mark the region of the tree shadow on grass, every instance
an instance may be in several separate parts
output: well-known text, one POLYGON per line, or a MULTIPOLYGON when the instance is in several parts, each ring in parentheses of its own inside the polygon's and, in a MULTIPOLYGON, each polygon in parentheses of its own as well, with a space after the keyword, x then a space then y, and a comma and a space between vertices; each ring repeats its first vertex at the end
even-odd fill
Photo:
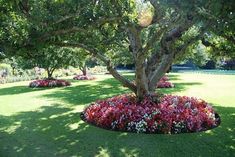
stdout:
MULTIPOLYGON (((109 79, 101 80, 96 80, 85 81, 85 84, 74 86, 70 86, 57 91, 55 91, 52 93, 41 95, 41 97, 47 97, 45 98, 60 100, 66 103, 74 105, 82 105, 90 103, 95 101, 101 99, 107 98, 112 96, 132 92, 127 88, 123 87, 121 83, 115 79, 113 78, 107 78, 109 79)), ((186 90, 192 86, 201 85, 201 83, 197 82, 190 82, 186 83, 175 83, 175 88, 170 88, 158 89, 158 92, 159 91, 166 94, 171 94, 175 92, 178 92, 186 90)), ((126 76, 130 79, 134 77, 132 76, 126 76)))
POLYGON ((79 116, 80 112, 74 112, 71 108, 61 107, 59 103, 53 105, 40 108, 38 111, 22 112, 18 114, 10 116, 0 116, 0 156, 9 157, 19 156, 24 157, 32 156, 37 157, 61 157, 80 156, 84 157, 97 155, 104 156, 124 156, 146 156, 150 157, 161 156, 167 157, 168 156, 186 156, 208 156, 206 157, 219 156, 228 157, 234 155, 234 138, 235 132, 234 128, 235 108, 216 107, 222 118, 222 124, 217 128, 210 131, 198 133, 171 135, 142 134, 115 132, 102 129, 84 123, 79 116))
POLYGON ((192 87, 193 86, 198 86, 203 84, 199 82, 188 82, 186 83, 172 83, 174 84, 174 88, 159 88, 156 90, 162 92, 160 93, 169 94, 175 94, 173 93, 184 91, 192 87))
POLYGON ((53 89, 51 88, 31 88, 27 86, 14 86, 12 87, 0 88, 0 96, 7 95, 21 94, 26 93, 32 92, 45 90, 49 89, 53 89))
POLYGON ((169 77, 169 81, 176 81, 181 80, 179 75, 178 74, 174 74, 170 73, 166 75, 169 77))
POLYGON ((42 97, 44 97, 54 99, 61 100, 66 103, 74 105, 83 105, 97 100, 106 98, 125 93, 130 92, 127 88, 122 87, 122 86, 119 82, 112 78, 108 79, 106 79, 102 81, 96 81, 96 83, 89 84, 89 81, 86 81, 87 84, 84 84, 75 86, 71 86, 52 93, 42 95, 42 97))

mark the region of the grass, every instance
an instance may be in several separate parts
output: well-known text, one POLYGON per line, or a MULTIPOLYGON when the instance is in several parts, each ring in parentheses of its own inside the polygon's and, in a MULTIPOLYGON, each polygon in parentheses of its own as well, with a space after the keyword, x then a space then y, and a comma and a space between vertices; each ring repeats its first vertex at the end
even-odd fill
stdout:
POLYGON ((142 134, 124 133, 105 130, 87 124, 80 120, 79 114, 83 110, 84 106, 95 100, 108 97, 130 91, 123 87, 109 75, 100 75, 96 81, 72 81, 72 86, 60 88, 32 89, 27 87, 29 82, 23 82, 0 85, 0 157, 26 157, 30 156, 39 157, 71 157, 81 156, 88 157, 96 156, 99 157, 119 156, 130 157, 142 156, 151 157, 168 157, 177 156, 214 157, 218 156, 229 157, 235 155, 235 75, 223 75, 189 74, 191 73, 179 74, 175 73, 170 75, 171 80, 175 83, 176 88, 160 90, 165 93, 192 96, 202 98, 211 103, 221 116, 222 122, 219 127, 205 132, 197 133, 173 135, 142 134))

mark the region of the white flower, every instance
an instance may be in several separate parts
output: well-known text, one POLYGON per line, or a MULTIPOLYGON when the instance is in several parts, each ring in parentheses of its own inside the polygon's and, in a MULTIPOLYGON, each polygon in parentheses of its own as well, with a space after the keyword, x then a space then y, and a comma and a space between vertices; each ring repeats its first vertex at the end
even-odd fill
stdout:
POLYGON ((187 102, 186 104, 185 102, 185 106, 184 104, 185 108, 191 108, 191 102, 187 102))
POLYGON ((142 119, 141 121, 137 122, 135 128, 137 132, 137 133, 146 132, 147 122, 146 122, 142 119))

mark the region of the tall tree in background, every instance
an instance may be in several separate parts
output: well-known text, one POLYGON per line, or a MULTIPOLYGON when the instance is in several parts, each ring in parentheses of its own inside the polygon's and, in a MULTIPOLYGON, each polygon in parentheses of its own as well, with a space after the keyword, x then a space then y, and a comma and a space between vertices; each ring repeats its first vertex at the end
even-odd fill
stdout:
POLYGON ((142 100, 143 96, 155 92, 156 84, 165 73, 173 62, 179 56, 184 55, 185 50, 192 44, 204 37, 204 35, 212 32, 216 33, 220 36, 223 35, 226 40, 234 39, 234 4, 232 0, 225 1, 221 0, 210 0, 206 1, 198 0, 193 1, 183 0, 119 0, 114 1, 106 0, 101 1, 97 0, 88 1, 84 0, 78 1, 59 1, 61 0, 47 1, 19 0, 7 2, 6 0, 0 0, 1 9, 3 13, 0 18, 4 21, 1 25, 0 32, 0 44, 4 45, 3 49, 8 52, 20 53, 19 49, 28 52, 35 48, 39 49, 45 47, 45 45, 55 45, 61 47, 66 47, 81 48, 87 51, 91 55, 98 58, 105 63, 109 72, 118 80, 136 94, 138 100, 142 100), (130 55, 135 65, 135 85, 115 70, 113 62, 113 56, 116 56, 115 48, 123 50, 130 55))
POLYGON ((24 67, 27 68, 37 67, 46 69, 47 75, 47 79, 53 79, 53 74, 56 69, 64 68, 68 68, 66 67, 71 66, 78 67, 85 62, 84 53, 79 51, 84 51, 78 48, 64 48, 54 46, 50 46, 43 48, 38 50, 38 51, 28 53, 27 52, 28 56, 21 56, 21 62, 24 62, 24 67))

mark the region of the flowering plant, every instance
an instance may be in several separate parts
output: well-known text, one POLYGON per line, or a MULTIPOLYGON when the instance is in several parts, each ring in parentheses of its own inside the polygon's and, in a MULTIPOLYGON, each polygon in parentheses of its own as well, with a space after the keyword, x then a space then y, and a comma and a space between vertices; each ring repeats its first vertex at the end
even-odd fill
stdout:
POLYGON ((160 80, 157 84, 157 88, 173 88, 174 86, 174 84, 168 81, 162 81, 160 80))
MULTIPOLYGON (((163 76, 157 84, 157 88, 173 88, 174 86, 174 84, 170 82, 169 83, 169 78, 167 76, 163 76)), ((136 84, 135 81, 132 81, 132 83, 136 84)))
POLYGON ((58 87, 67 86, 71 85, 71 83, 67 81, 63 80, 51 79, 46 79, 42 80, 38 80, 31 82, 30 81, 29 87, 58 87))
POLYGON ((170 82, 169 83, 169 78, 167 76, 163 76, 157 84, 157 88, 173 88, 174 86, 174 84, 170 82))
POLYGON ((164 75, 161 79, 161 81, 169 81, 169 80, 168 76, 164 75))
POLYGON ((90 75, 84 75, 80 74, 82 75, 78 75, 73 78, 75 80, 93 80, 96 78, 90 75))
POLYGON ((190 97, 183 96, 179 96, 165 95, 156 99, 152 96, 146 96, 142 102, 136 102, 134 95, 121 95, 115 97, 104 100, 100 100, 94 103, 87 107, 81 115, 82 119, 90 123, 103 128, 113 130, 134 132, 141 133, 169 133, 176 134, 174 133, 196 132, 203 131, 215 127, 219 125, 219 118, 218 116, 209 104, 202 100, 190 97))

